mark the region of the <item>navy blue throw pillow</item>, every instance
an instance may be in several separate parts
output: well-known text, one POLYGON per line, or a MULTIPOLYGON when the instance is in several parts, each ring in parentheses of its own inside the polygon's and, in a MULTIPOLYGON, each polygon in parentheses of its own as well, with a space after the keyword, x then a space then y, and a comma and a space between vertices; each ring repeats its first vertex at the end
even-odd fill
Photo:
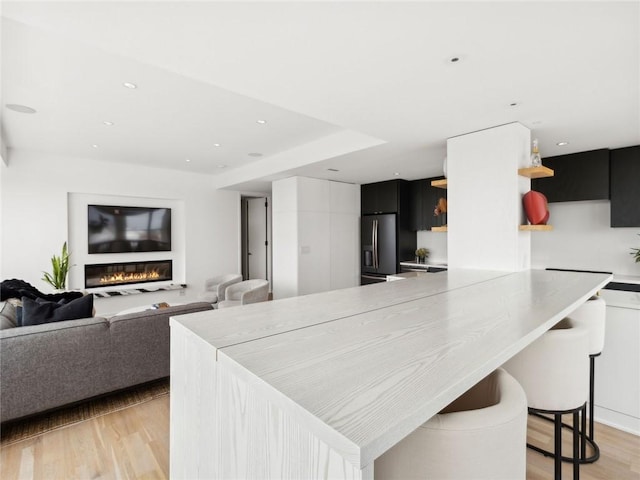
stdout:
POLYGON ((60 321, 78 319, 92 317, 93 311, 93 295, 90 294, 63 304, 54 302, 33 300, 27 297, 22 298, 23 307, 22 326, 36 325, 60 321))

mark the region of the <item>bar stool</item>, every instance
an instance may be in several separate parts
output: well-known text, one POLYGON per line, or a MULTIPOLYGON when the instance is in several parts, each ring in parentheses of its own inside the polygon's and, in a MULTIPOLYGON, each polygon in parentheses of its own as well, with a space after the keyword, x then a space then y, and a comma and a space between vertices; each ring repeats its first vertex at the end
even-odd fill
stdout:
MULTIPOLYGON (((552 414, 554 418, 554 479, 561 480, 562 450, 561 431, 563 414, 573 414, 573 474, 574 480, 579 479, 580 454, 579 448, 580 444, 579 414, 585 412, 588 393, 588 363, 589 331, 570 319, 565 318, 517 355, 503 365, 504 369, 512 375, 522 386, 526 394, 530 413, 552 414)), ((542 453, 549 453, 527 443, 529 448, 542 453)))
POLYGON ((606 313, 606 302, 602 297, 593 296, 568 316, 578 324, 588 329, 589 333, 589 356, 590 362, 589 385, 589 428, 587 433, 586 424, 586 416, 582 417, 582 430, 583 438, 581 454, 581 463, 592 463, 599 459, 600 454, 600 450, 594 439, 594 402, 595 380, 595 358, 601 354, 604 347, 605 335, 606 313), (595 452, 589 457, 586 456, 586 446, 587 440, 591 445, 595 452))
POLYGON ((524 479, 526 475, 526 423, 527 413, 526 398, 522 387, 502 368, 492 373, 377 459, 374 465, 374 478, 378 480, 404 479, 524 479))
MULTIPOLYGON (((596 462, 600 455, 600 450, 594 439, 594 390, 595 358, 600 355, 603 349, 605 336, 606 302, 601 297, 593 296, 571 313, 569 317, 577 324, 587 329, 589 333, 589 354, 590 362, 589 385, 589 429, 587 433, 587 415, 581 415, 581 445, 580 462, 583 464, 596 462), (587 457, 586 448, 587 443, 591 445, 594 454, 587 457)), ((553 421, 553 419, 541 414, 532 414, 547 421, 553 421)), ((562 461, 573 462, 573 458, 567 457, 562 457, 562 461)), ((552 456, 551 452, 539 449, 544 455, 552 456)), ((563 423, 563 427, 573 428, 569 425, 563 423)))

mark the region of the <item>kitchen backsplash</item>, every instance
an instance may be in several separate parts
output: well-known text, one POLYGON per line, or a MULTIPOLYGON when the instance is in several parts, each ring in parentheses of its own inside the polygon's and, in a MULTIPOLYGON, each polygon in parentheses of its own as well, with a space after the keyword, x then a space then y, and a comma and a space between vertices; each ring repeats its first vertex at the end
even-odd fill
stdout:
MULTIPOLYGON (((426 248, 430 251, 429 260, 430 263, 436 262, 437 263, 447 263, 447 233, 442 232, 418 231, 417 234, 417 248, 422 247, 426 248)), ((411 259, 402 259, 406 261, 411 259)))
POLYGON ((640 276, 640 263, 635 263, 630 248, 640 248, 640 228, 610 228, 610 206, 608 200, 589 201, 549 204, 550 218, 549 223, 555 228, 551 232, 532 232, 532 268, 544 268, 548 267, 606 271, 610 271, 618 275, 640 276))
MULTIPOLYGON (((549 224, 553 226, 553 231, 531 232, 531 268, 558 268, 609 271, 617 275, 640 277, 640 263, 635 263, 631 254, 631 248, 640 248, 640 228, 610 228, 610 205, 608 200, 569 202, 549 204, 550 216, 549 224)), ((430 249, 430 260, 447 262, 447 233, 420 231, 417 234, 417 246, 430 249)))

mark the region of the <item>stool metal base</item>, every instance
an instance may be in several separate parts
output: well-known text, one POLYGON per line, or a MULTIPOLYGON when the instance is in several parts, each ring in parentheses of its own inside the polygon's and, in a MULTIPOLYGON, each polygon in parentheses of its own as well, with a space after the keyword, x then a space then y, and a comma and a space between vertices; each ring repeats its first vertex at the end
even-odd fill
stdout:
MULTIPOLYGON (((595 354, 590 354, 590 373, 589 410, 589 428, 587 434, 586 413, 586 409, 582 412, 581 427, 580 433, 581 437, 580 464, 588 464, 596 462, 600 456, 600 449, 594 439, 594 386, 595 358, 601 354, 599 353, 595 354), (592 448, 593 454, 587 457, 586 451, 587 443, 592 448)), ((529 413, 534 416, 544 419, 554 423, 554 418, 548 417, 536 411, 530 409, 529 413)), ((530 447, 534 450, 546 456, 553 457, 553 453, 537 447, 530 447)), ((562 457, 562 461, 567 462, 573 462, 573 458, 569 457, 562 457)), ((572 429, 572 426, 562 422, 562 427, 572 429)))
MULTIPOLYGON (((585 434, 586 417, 583 411, 582 418, 582 427, 580 431, 581 446, 579 460, 581 464, 588 464, 596 462, 600 456, 600 449, 596 442, 591 438, 585 434), (587 457, 586 452, 586 448, 587 444, 590 445, 593 454, 587 457)), ((530 446, 531 449, 540 453, 548 457, 554 457, 553 453, 536 446, 530 446)), ((549 417, 534 411, 529 411, 530 415, 543 419, 550 422, 554 422, 554 418, 549 417)), ((572 463, 574 458, 563 456, 561 461, 572 463)), ((562 427, 564 428, 573 429, 572 425, 562 423, 562 427)))
POLYGON ((583 417, 586 412, 586 403, 575 409, 563 411, 551 411, 528 408, 528 413, 554 422, 554 452, 549 452, 537 446, 527 443, 527 447, 546 456, 554 457, 554 480, 561 480, 561 465, 563 461, 570 461, 573 465, 573 480, 579 480, 579 467, 581 463, 580 452, 580 439, 584 436, 578 426, 581 412, 583 417), (568 427, 572 428, 573 434, 573 455, 571 458, 562 456, 562 427, 565 426, 562 422, 562 414, 573 414, 573 426, 566 425, 568 427), (553 419, 545 416, 542 414, 553 414, 553 419))

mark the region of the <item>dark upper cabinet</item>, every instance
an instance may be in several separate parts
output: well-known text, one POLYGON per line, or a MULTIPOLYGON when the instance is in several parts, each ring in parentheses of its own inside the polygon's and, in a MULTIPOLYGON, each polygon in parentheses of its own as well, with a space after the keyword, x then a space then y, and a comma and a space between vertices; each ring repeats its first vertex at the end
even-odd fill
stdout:
POLYGON ((635 146, 611 150, 610 162, 611 202, 611 227, 640 227, 640 188, 637 183, 640 178, 640 146, 635 146))
POLYGON ((408 215, 409 186, 407 181, 400 179, 361 185, 361 211, 363 215, 370 214, 393 213, 401 213, 408 215))
POLYGON ((425 230, 425 224, 423 212, 424 212, 424 199, 427 186, 427 179, 421 179, 419 180, 410 181, 410 227, 412 231, 425 230))
POLYGON ((377 213, 376 210, 378 204, 377 199, 377 191, 376 184, 362 184, 361 187, 361 214, 373 214, 377 213))
POLYGON ((555 171, 553 177, 532 180, 532 189, 543 193, 547 198, 549 202, 559 202, 588 200, 609 199, 609 149, 601 149, 559 156, 543 158, 543 164, 555 171))
POLYGON ((417 180, 411 182, 411 194, 410 211, 411 229, 415 231, 424 230, 429 230, 434 226, 440 226, 442 220, 434 216, 434 210, 440 197, 447 198, 447 190, 430 186, 432 181, 443 179, 443 176, 417 180))

